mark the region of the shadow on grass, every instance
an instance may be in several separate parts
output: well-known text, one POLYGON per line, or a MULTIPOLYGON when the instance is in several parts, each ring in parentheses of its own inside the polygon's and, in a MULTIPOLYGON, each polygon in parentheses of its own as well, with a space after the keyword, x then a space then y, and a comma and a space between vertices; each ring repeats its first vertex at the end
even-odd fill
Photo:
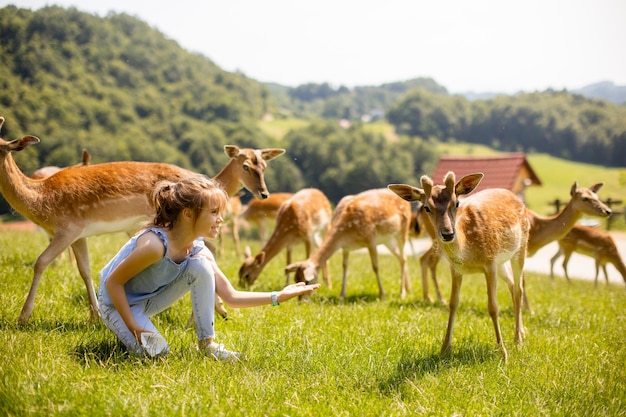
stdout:
POLYGON ((399 361, 394 372, 386 379, 379 382, 379 390, 384 393, 390 394, 398 391, 409 381, 419 380, 430 375, 436 375, 447 371, 451 369, 493 361, 494 359, 499 360, 499 351, 491 345, 485 344, 478 344, 470 346, 461 346, 457 348, 453 348, 453 354, 442 356, 437 352, 424 352, 423 354, 410 350, 404 351, 399 361))
POLYGON ((69 352, 75 359, 78 363, 88 367, 95 363, 103 367, 114 367, 121 363, 126 363, 131 358, 122 344, 116 340, 110 339, 104 339, 92 338, 80 342, 73 351, 69 352))
POLYGON ((78 331, 83 331, 96 325, 89 322, 88 317, 84 320, 68 321, 57 320, 53 318, 38 318, 32 319, 26 324, 18 324, 17 317, 12 320, 5 318, 0 319, 0 331, 34 331, 55 332, 64 333, 78 331))

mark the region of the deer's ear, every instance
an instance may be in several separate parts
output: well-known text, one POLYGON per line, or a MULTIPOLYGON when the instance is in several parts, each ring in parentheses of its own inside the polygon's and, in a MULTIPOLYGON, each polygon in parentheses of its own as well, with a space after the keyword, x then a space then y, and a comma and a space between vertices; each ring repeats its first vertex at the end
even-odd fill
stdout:
POLYGON ((484 173, 477 173, 471 174, 465 176, 459 180, 455 187, 455 193, 458 195, 464 195, 468 194, 476 188, 484 176, 484 173))
POLYGON ((266 149, 262 149, 261 151, 261 155, 264 161, 269 161, 279 156, 284 154, 286 152, 285 149, 273 148, 268 148, 266 149))
POLYGON ((225 153, 228 157, 233 158, 237 157, 240 153, 240 148, 234 145, 225 145, 224 148, 225 153))
POLYGON ((604 184, 605 183, 601 182, 596 184, 595 184, 590 187, 589 188, 595 193, 596 193, 601 189, 604 184))
POLYGON ((266 252, 262 251, 255 257, 255 263, 258 265, 262 264, 265 258, 265 253, 266 252))
POLYGON ((387 188, 396 194, 400 197, 409 202, 416 201, 424 202, 425 195, 424 191, 416 187, 410 185, 404 184, 389 184, 387 188))

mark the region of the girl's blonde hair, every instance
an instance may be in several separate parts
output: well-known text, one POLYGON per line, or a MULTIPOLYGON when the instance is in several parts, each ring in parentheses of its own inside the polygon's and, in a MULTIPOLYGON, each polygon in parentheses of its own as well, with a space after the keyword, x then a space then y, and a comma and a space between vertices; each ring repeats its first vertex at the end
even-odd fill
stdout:
POLYGON ((220 184, 214 180, 202 175, 194 175, 175 182, 164 180, 157 183, 152 195, 152 199, 156 214, 152 223, 153 226, 161 227, 167 229, 173 228, 179 216, 183 209, 188 208, 192 210, 196 216, 202 208, 218 209, 223 215, 227 204, 228 197, 220 184))

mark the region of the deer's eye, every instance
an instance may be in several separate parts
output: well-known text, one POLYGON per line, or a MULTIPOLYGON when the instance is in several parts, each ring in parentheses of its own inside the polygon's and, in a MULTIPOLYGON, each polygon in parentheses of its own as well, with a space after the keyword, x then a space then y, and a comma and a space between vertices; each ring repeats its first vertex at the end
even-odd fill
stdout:
POLYGON ((459 201, 457 200, 455 204, 455 208, 458 208, 459 206, 459 201))
POLYGON ((245 164, 243 164, 243 168, 245 171, 249 171, 250 169, 249 165, 245 164))
POLYGON ((425 212, 430 213, 431 213, 431 209, 427 206, 423 206, 425 207, 423 208, 425 212))

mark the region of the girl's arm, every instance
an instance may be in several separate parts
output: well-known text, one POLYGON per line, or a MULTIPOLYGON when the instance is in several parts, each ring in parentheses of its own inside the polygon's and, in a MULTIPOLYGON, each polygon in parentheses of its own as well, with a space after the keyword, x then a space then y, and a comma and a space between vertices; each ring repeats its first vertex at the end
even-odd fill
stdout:
POLYGON ((147 233, 137 239, 137 246, 111 273, 106 282, 106 287, 113 303, 128 328, 135 336, 139 340, 141 332, 148 331, 137 323, 131 311, 124 288, 125 283, 149 266, 163 258, 165 249, 162 241, 155 233, 147 233))
MULTIPOLYGON (((228 306, 235 308, 244 308, 272 304, 272 292, 249 292, 236 290, 217 265, 215 259, 211 256, 207 256, 214 270, 216 286, 216 292, 228 306)), ((303 282, 295 284, 291 284, 276 292, 278 302, 284 302, 292 298, 302 295, 309 294, 318 289, 320 284, 305 285, 303 282)))

